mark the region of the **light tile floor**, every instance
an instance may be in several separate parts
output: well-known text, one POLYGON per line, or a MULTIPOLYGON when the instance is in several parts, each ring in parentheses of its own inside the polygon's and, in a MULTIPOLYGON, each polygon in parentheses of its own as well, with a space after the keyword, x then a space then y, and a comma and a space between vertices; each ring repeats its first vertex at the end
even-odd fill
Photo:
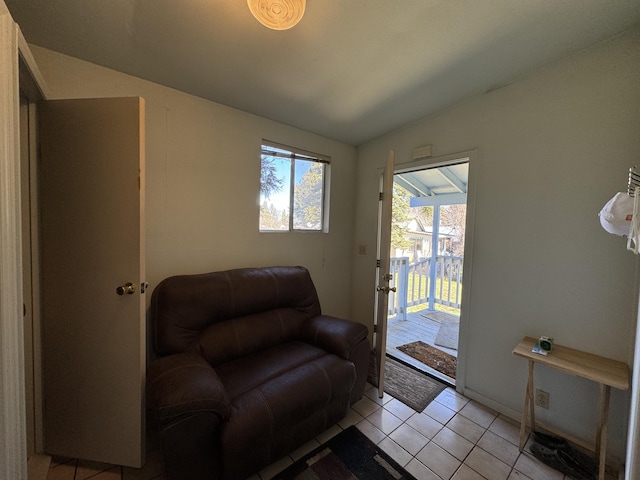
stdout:
MULTIPOLYGON (((248 480, 267 480, 344 429, 354 425, 419 480, 569 480, 569 478, 534 458, 526 447, 523 453, 518 451, 519 427, 517 423, 447 388, 420 414, 386 393, 381 400, 377 395, 377 389, 369 384, 364 398, 355 404, 344 419, 299 449, 253 476, 248 480)), ((47 480, 162 480, 158 449, 154 442, 150 440, 146 466, 142 470, 64 459, 54 459, 47 480)), ((606 480, 615 480, 613 475, 606 480)))

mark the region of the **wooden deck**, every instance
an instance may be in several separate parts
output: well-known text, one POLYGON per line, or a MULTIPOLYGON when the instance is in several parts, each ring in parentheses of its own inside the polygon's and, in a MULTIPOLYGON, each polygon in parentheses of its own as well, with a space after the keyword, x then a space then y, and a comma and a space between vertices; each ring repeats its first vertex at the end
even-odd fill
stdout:
POLYGON ((395 317, 388 317, 387 340, 387 354, 394 357, 444 381, 451 384, 455 384, 455 380, 434 370, 415 359, 396 349, 396 347, 419 340, 452 355, 457 357, 457 350, 434 344, 441 324, 440 322, 424 316, 430 312, 425 310, 417 313, 409 313, 406 320, 402 320, 395 317))

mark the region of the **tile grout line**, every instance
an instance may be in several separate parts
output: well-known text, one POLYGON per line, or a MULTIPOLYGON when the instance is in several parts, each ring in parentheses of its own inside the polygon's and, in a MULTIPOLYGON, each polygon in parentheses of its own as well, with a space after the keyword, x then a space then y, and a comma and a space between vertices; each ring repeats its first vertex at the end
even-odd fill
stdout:
MULTIPOLYGON (((463 465, 465 466, 479 475, 484 478, 487 478, 464 462, 466 460, 476 447, 508 467, 509 471, 507 478, 515 471, 516 473, 521 474, 522 472, 515 470, 517 462, 521 455, 526 454, 524 451, 519 453, 513 465, 509 465, 491 453, 479 446, 478 443, 494 423, 497 419, 501 417, 498 412, 493 418, 490 425, 486 427, 477 423, 477 422, 461 413, 462 409, 464 408, 472 402, 472 400, 467 400, 464 406, 457 410, 452 409, 449 406, 438 401, 436 397, 433 401, 437 402, 440 405, 454 412, 454 415, 444 424, 441 423, 442 427, 432 438, 428 439, 428 442, 421 448, 424 448, 427 444, 432 442, 461 463, 452 474, 451 478, 456 475, 463 465), (473 446, 467 455, 461 460, 456 457, 444 447, 433 441, 436 435, 444 428, 448 426, 449 424, 457 414, 483 429, 483 432, 476 442, 472 442, 468 439, 458 433, 454 430, 450 428, 450 430, 469 442, 473 443, 473 446)), ((417 453, 415 456, 409 452, 403 447, 396 442, 399 448, 402 448, 407 454, 411 456, 411 459, 417 461, 435 475, 439 477, 439 476, 417 458, 417 453)), ((408 419, 403 421, 399 417, 395 416, 403 422, 397 427, 392 430, 389 434, 385 434, 385 438, 390 438, 391 441, 395 441, 389 437, 392 433, 405 424, 408 419)), ((439 423, 439 421, 424 411, 422 412, 415 412, 419 414, 424 414, 439 423)), ((494 432, 491 432, 516 447, 509 439, 505 438, 494 432)), ((389 410, 387 410, 389 414, 396 415, 389 410)), ((457 392, 451 392, 455 395, 458 395, 457 392)), ((379 406, 383 409, 385 404, 379 406)), ((413 428, 409 424, 408 427, 413 428)), ((493 414, 491 412, 487 412, 493 414)), ((406 466, 402 468, 406 468, 406 466)))
MULTIPOLYGON (((453 414, 443 423, 426 412, 427 407, 421 412, 414 411, 403 420, 404 415, 386 408, 392 401, 397 400, 402 405, 408 407, 398 399, 386 393, 388 400, 374 399, 366 393, 375 387, 369 386, 362 397, 376 407, 368 412, 366 407, 362 415, 352 404, 345 418, 354 413, 358 418, 349 419, 347 423, 342 420, 334 425, 338 429, 329 437, 323 437, 322 442, 318 435, 313 439, 318 445, 312 447, 309 451, 353 425, 360 429, 357 425, 364 421, 368 422, 383 435, 381 441, 376 441, 361 430, 374 444, 379 445, 385 440, 391 441, 411 458, 403 466, 404 470, 414 460, 438 478, 442 478, 418 458, 418 454, 431 442, 460 463, 447 480, 455 478, 464 466, 485 480, 491 480, 465 462, 477 448, 491 458, 509 467, 505 480, 509 479, 515 474, 524 479, 534 480, 515 468, 523 455, 535 460, 526 450, 526 445, 530 439, 530 431, 527 435, 527 441, 522 452, 518 452, 512 466, 478 444, 485 436, 489 432, 512 446, 517 447, 510 439, 491 429, 499 420, 515 427, 515 423, 509 418, 457 393, 451 386, 447 388, 433 400, 438 406, 448 410, 453 414), (435 437, 442 432, 444 428, 448 428, 451 432, 473 445, 462 459, 458 458, 445 447, 434 441, 435 437), (413 454, 390 436, 402 426, 408 427, 428 440, 413 454), (476 441, 471 440, 452 428, 451 423, 458 416, 483 430, 476 441), (435 433, 429 438, 407 422, 416 415, 423 415, 440 425, 435 433), (372 415, 382 410, 397 419, 400 423, 386 433, 368 419, 372 415), (493 416, 492 420, 486 427, 461 412, 471 404, 493 416), (450 398, 443 404, 443 395, 450 398)), ((116 466, 119 471, 118 478, 124 480, 124 467, 114 465, 107 469, 82 479, 78 478, 79 460, 75 459, 70 459, 66 462, 61 463, 55 466, 67 465, 73 462, 73 480, 90 480, 106 472, 113 471, 116 466)), ((267 467, 247 480, 266 480, 272 477, 262 476, 271 474, 267 467)), ((161 473, 148 477, 140 477, 140 480, 161 480, 165 477, 161 473)), ((298 461, 290 454, 273 463, 275 464, 285 459, 289 465, 298 461)), ((386 452, 399 463, 396 457, 386 452)), ((563 475, 561 479, 568 478, 563 475)), ((307 452, 300 455, 305 456, 307 452)), ((49 471, 50 475, 53 467, 49 471)))

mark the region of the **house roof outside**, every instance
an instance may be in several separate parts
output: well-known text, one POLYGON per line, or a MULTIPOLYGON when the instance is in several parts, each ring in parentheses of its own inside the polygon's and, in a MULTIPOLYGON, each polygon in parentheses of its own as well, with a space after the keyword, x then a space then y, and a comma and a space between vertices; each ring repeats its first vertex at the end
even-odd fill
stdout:
MULTIPOLYGON (((431 225, 423 225, 418 219, 412 219, 407 226, 406 231, 410 238, 432 238, 433 228, 431 225)), ((455 239, 460 236, 458 227, 452 226, 440 226, 438 234, 439 238, 448 238, 455 239)))

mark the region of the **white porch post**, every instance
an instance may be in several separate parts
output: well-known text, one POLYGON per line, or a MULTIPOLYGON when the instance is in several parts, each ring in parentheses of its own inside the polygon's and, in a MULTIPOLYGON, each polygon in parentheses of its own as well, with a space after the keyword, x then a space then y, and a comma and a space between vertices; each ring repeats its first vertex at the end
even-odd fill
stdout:
POLYGON ((439 240, 440 209, 440 204, 436 202, 433 208, 434 208, 432 232, 430 269, 429 278, 429 296, 428 309, 431 311, 435 310, 436 281, 437 267, 438 244, 439 240))

